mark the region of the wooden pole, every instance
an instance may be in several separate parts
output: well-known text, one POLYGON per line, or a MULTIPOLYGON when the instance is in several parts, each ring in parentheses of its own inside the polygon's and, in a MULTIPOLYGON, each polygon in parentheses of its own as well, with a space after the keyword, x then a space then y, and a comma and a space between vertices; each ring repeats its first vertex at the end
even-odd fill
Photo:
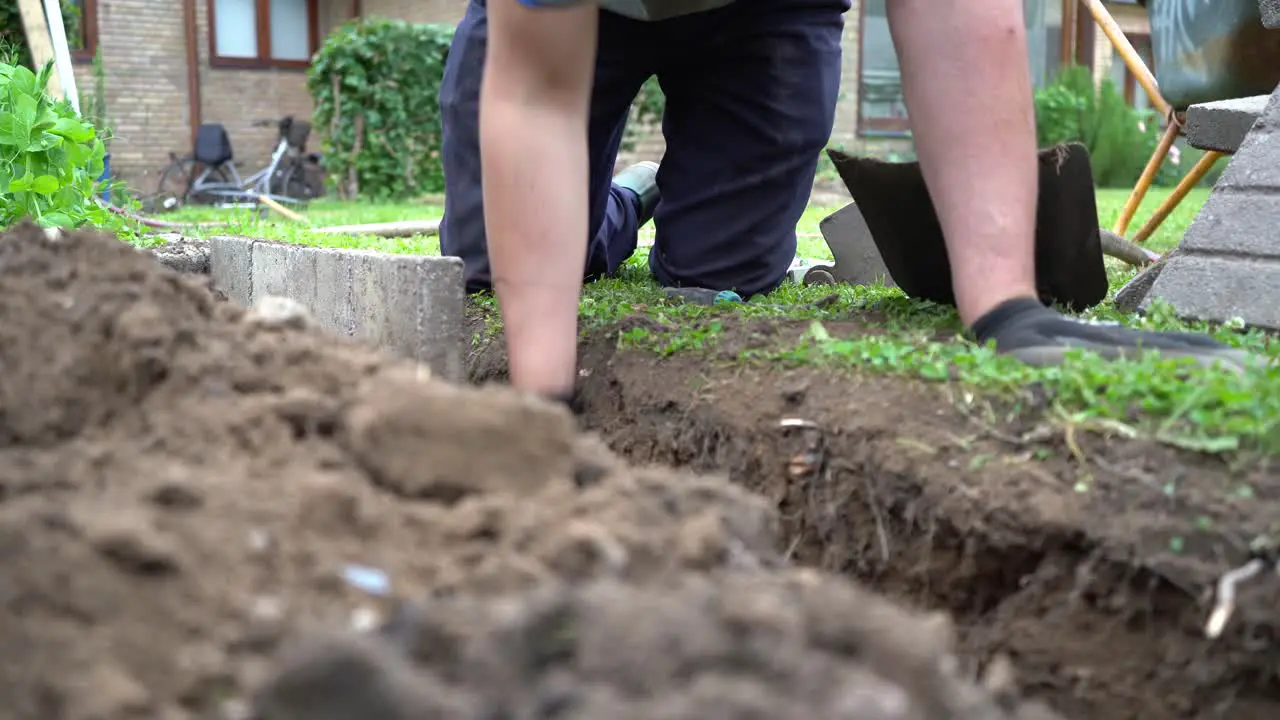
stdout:
POLYGON ((1113 228, 1115 234, 1123 237, 1138 207, 1146 195, 1159 169, 1170 150, 1179 133, 1179 127, 1176 121, 1171 117, 1169 124, 1133 190, 1126 202, 1113 228))
POLYGON ((1114 19, 1100 0, 1080 0, 1090 11, 1096 23, 1103 31, 1130 71, 1144 89, 1160 115, 1167 117, 1171 115, 1172 109, 1160 92, 1155 78, 1114 19))
POLYGON ((1204 177, 1223 154, 1213 151, 1209 151, 1203 156, 1166 199, 1134 237, 1134 243, 1143 243, 1154 233, 1186 196, 1204 177))
MULTIPOLYGON (((18 5, 25 35, 35 68, 38 70, 55 57, 52 41, 41 0, 18 0, 18 5)), ((59 75, 55 73, 50 79, 46 92, 52 97, 63 97, 63 90, 59 75)))

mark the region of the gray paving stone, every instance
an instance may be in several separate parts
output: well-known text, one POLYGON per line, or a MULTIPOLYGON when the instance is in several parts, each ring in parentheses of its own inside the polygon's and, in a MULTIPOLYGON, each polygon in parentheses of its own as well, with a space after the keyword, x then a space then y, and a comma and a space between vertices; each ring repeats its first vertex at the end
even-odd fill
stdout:
POLYGON ((1219 180, 1204 207, 1188 229, 1179 249, 1182 254, 1167 261, 1139 307, 1145 311, 1155 298, 1169 302, 1181 317, 1221 322, 1239 318, 1256 327, 1280 330, 1280 131, 1280 92, 1278 88, 1219 180))
POLYGON ((1257 119, 1262 115, 1269 100, 1267 95, 1192 105, 1186 112, 1185 136, 1188 143, 1198 149, 1215 151, 1230 154, 1238 150, 1257 119))
POLYGON ((1171 304, 1179 316, 1192 319, 1223 322, 1239 317, 1252 326, 1274 330, 1280 329, 1280 302, 1275 301, 1280 294, 1280 262, 1246 261, 1239 259, 1187 254, 1171 259, 1160 274, 1140 308, 1148 311, 1153 300, 1158 298, 1171 304))
POLYGON ((1224 253, 1280 259, 1280 193, 1274 195, 1233 191, 1223 189, 1212 193, 1188 229, 1180 246, 1185 253, 1224 253))
POLYGON ((1276 30, 1280 30, 1280 0, 1259 0, 1259 4, 1262 16, 1263 23, 1266 28, 1276 30))

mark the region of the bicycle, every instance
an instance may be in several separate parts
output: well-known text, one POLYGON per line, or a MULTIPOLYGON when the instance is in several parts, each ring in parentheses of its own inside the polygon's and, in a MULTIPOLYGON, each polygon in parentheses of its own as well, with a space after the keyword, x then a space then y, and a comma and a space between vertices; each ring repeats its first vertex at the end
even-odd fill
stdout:
POLYGON ((311 130, 310 123, 287 116, 277 121, 261 120, 253 122, 253 127, 268 127, 275 123, 279 130, 279 138, 267 166, 243 179, 236 165, 229 135, 223 125, 216 123, 204 123, 198 128, 192 154, 181 157, 170 151, 170 162, 160 176, 157 198, 176 198, 180 203, 228 206, 256 205, 256 198, 261 195, 282 203, 302 203, 320 196, 325 188, 318 154, 306 154, 305 146, 311 130))

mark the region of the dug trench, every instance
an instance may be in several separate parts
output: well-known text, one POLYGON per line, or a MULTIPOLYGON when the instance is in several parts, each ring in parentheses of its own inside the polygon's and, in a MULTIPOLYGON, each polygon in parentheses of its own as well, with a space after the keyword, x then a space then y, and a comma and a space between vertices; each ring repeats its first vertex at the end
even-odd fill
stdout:
MULTIPOLYGON (((981 661, 1003 652, 1013 658, 1023 692, 1047 701, 1067 717, 1106 720, 1172 718, 1273 718, 1280 710, 1280 643, 1276 643, 1278 583, 1269 578, 1243 589, 1233 621, 1219 640, 1205 638, 1218 578, 1245 561, 1251 544, 1280 530, 1280 477, 1263 461, 1235 463, 1140 440, 1118 438, 1034 420, 1007 422, 956 387, 873 375, 741 362, 742 350, 796 342, 805 324, 779 321, 737 322, 729 314, 718 319, 719 339, 701 352, 658 354, 622 346, 619 333, 639 327, 661 331, 646 317, 587 332, 580 357, 583 422, 628 460, 722 475, 767 499, 783 518, 779 549, 789 561, 851 577, 909 606, 948 612, 957 623, 961 654, 981 661)), ((471 379, 477 383, 504 382, 505 350, 483 310, 472 307, 471 379)), ((827 325, 833 333, 875 332, 870 324, 853 319, 827 325)))

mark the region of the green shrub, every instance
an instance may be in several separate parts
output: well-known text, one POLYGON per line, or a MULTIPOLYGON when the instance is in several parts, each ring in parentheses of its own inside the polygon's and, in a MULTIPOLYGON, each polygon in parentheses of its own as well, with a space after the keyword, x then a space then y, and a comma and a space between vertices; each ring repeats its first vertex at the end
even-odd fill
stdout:
POLYGON ((315 102, 314 124, 323 138, 324 165, 342 197, 361 196, 378 199, 403 199, 443 191, 443 175, 440 162, 441 137, 438 95, 453 28, 449 26, 377 19, 351 21, 332 33, 312 60, 307 83, 315 102))
POLYGON ((661 123, 665 106, 665 96, 656 78, 651 76, 642 86, 633 102, 621 145, 623 151, 634 150, 640 139, 649 134, 661 131, 661 123))
MULTIPOLYGON (((1042 146, 1074 141, 1081 142, 1088 148, 1096 184, 1101 187, 1133 187, 1157 146, 1161 133, 1155 112, 1138 110, 1128 105, 1113 81, 1107 79, 1096 89, 1089 69, 1074 65, 1061 71, 1054 82, 1034 93, 1038 143, 1042 146)), ((1179 142, 1180 161, 1176 164, 1167 159, 1160 168, 1153 183, 1159 186, 1175 186, 1204 154, 1179 142)), ((1210 173, 1200 184, 1213 184, 1221 170, 1220 166, 1210 173)))
POLYGON ((52 74, 52 63, 48 63, 37 74, 22 65, 0 63, 0 228, 28 216, 44 226, 78 227, 86 224, 120 231, 124 229, 124 221, 96 203, 94 197, 100 190, 97 180, 103 173, 105 148, 93 125, 81 119, 67 101, 49 99, 45 89, 52 74))

